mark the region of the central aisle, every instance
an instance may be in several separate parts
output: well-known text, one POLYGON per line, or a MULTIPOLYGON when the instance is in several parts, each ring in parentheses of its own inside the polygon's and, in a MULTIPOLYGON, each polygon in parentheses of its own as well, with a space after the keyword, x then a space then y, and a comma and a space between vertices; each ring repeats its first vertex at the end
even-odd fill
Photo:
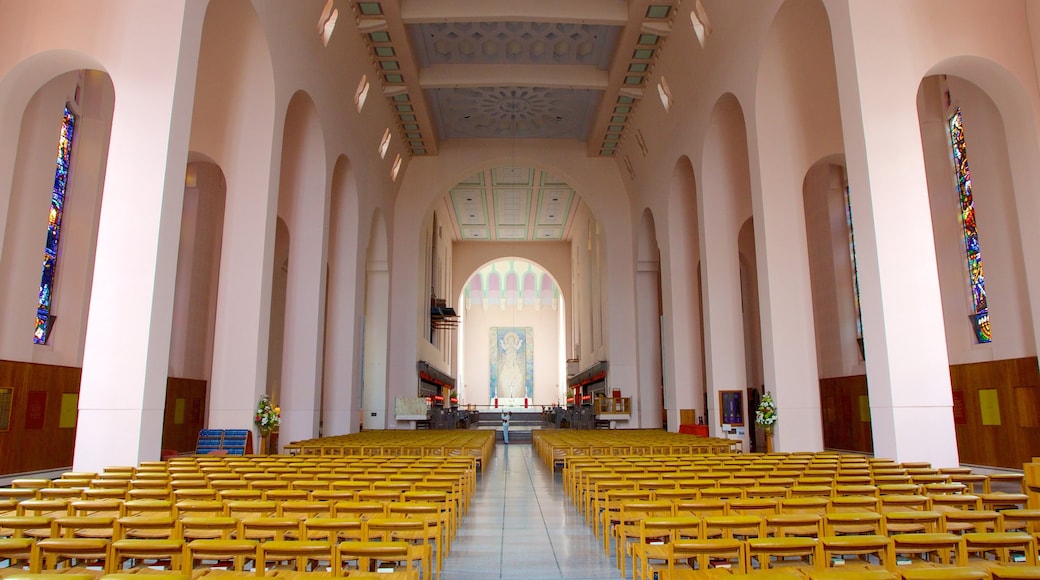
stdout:
POLYGON ((605 556, 601 543, 571 504, 562 488, 560 473, 553 474, 534 455, 530 444, 498 445, 493 457, 478 480, 475 496, 443 567, 442 580, 507 578, 544 579, 621 579, 612 557, 605 556))

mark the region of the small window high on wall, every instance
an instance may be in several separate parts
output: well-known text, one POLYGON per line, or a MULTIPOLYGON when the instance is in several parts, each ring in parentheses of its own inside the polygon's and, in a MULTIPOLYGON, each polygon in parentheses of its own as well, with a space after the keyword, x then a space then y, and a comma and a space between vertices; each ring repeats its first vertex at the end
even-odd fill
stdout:
POLYGON ((693 28, 701 47, 704 47, 708 38, 711 34, 711 26, 706 11, 703 6, 701 0, 696 0, 694 7, 690 14, 691 21, 693 28))
POLYGON ((388 151, 391 139, 391 132, 389 128, 387 128, 384 133, 380 142, 378 149, 379 154, 381 158, 385 158, 388 151))
POLYGON ((362 75, 358 86, 355 93, 354 100, 358 112, 361 112, 365 103, 369 91, 370 85, 367 79, 367 75, 362 75))
POLYGON ((972 182, 967 153, 962 113, 959 106, 948 121, 953 151, 957 186, 960 200, 960 216, 966 253, 969 278, 974 312, 970 316, 978 343, 992 342, 992 337, 985 284, 984 273, 974 209, 972 182))
POLYGON ((35 344, 47 344, 55 317, 51 313, 57 266, 59 245, 64 204, 70 169, 72 148, 75 133, 76 117, 66 103, 60 127, 58 142, 55 174, 53 183, 46 241, 39 294, 35 328, 33 340, 35 344))
POLYGON ((672 93, 665 77, 661 75, 657 86, 659 97, 666 112, 669 111, 672 104, 672 93))
POLYGON ((338 18, 338 10, 334 6, 334 0, 327 0, 319 19, 317 27, 322 39, 324 45, 328 46, 335 28, 338 18))

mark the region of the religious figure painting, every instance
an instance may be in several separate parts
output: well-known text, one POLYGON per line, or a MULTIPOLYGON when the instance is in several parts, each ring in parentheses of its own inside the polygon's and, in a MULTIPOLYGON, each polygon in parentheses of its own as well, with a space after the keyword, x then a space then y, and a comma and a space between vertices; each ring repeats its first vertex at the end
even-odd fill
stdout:
POLYGON ((490 398, 532 398, 534 390, 533 385, 534 370, 533 359, 533 327, 491 327, 489 340, 490 356, 490 398))

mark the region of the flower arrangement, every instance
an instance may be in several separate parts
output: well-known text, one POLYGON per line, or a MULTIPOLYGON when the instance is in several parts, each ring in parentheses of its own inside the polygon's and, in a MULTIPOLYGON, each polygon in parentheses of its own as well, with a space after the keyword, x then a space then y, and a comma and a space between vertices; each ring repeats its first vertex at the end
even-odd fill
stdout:
POLYGON ((259 400, 254 420, 255 424, 262 434, 268 434, 274 431, 279 426, 280 420, 280 415, 278 411, 272 403, 269 395, 265 394, 259 400))
POLYGON ((776 406, 771 393, 765 391, 755 412, 755 420, 757 424, 770 429, 774 426, 778 419, 776 406))

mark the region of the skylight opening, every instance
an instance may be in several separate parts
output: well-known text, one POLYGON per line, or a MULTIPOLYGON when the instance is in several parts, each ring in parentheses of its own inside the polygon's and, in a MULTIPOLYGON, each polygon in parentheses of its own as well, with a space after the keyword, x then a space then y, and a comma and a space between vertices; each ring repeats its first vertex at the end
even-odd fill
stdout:
POLYGON ((672 93, 664 76, 662 76, 657 85, 658 93, 663 106, 666 112, 670 111, 670 109, 672 102, 672 93))
POLYGON ((390 144, 391 138, 391 132, 389 128, 387 128, 384 133, 379 145, 378 150, 381 158, 385 159, 390 144))
POLYGON ((402 163, 402 158, 399 153, 395 158, 391 171, 391 177, 392 181, 396 181, 400 171, 402 163))
POLYGON ((712 31, 710 22, 703 6, 701 0, 696 0, 694 8, 690 13, 690 16, 694 31, 702 48, 704 47, 712 31))
POLYGON ((361 112, 365 103, 370 88, 370 84, 367 79, 367 75, 363 74, 355 93, 354 100, 358 112, 361 112))

